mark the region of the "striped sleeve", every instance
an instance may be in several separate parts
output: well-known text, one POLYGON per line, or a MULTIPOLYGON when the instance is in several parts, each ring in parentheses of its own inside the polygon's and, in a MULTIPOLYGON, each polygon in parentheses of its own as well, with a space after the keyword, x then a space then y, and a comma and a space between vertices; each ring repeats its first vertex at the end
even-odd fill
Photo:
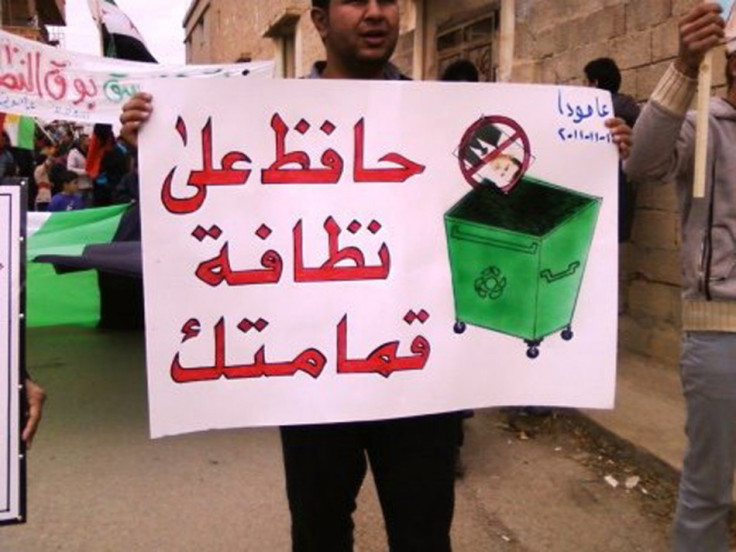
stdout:
POLYGON ((674 64, 671 64, 659 82, 652 95, 651 100, 665 110, 677 116, 684 116, 687 112, 697 92, 697 80, 687 76, 676 69, 674 64))

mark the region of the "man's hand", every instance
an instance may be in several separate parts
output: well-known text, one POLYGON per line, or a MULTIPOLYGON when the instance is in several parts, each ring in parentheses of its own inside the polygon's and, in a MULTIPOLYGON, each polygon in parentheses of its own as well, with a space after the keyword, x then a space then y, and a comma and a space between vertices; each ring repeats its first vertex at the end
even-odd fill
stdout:
POLYGON ((27 421, 22 433, 22 439, 26 444, 27 448, 31 447, 33 438, 37 430, 42 417, 43 406, 46 399, 46 393, 42 388, 30 379, 26 379, 24 383, 26 398, 28 406, 27 421))
POLYGON ((120 120, 122 124, 121 136, 130 146, 137 147, 138 134, 142 126, 150 117, 152 110, 152 97, 150 94, 139 92, 123 105, 122 112, 120 116, 120 120))
POLYGON ((632 128, 628 126, 624 120, 620 118, 613 118, 606 120, 605 124, 611 131, 613 142, 617 146, 621 159, 624 160, 628 158, 632 147, 632 128))
POLYGON ((723 43, 725 22, 721 16, 721 8, 719 4, 712 2, 696 4, 679 22, 679 53, 676 62, 676 69, 684 74, 693 78, 697 78, 700 64, 708 51, 719 44, 723 43))

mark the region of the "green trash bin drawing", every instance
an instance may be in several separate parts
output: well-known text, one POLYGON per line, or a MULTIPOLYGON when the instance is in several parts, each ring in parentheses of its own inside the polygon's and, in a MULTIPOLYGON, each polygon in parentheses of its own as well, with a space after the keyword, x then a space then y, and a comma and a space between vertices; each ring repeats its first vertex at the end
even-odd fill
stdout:
POLYGON ((469 324, 521 338, 527 343, 527 357, 536 359, 542 339, 558 331, 566 341, 573 338, 572 321, 588 255, 597 221, 601 199, 524 176, 508 196, 492 186, 477 186, 444 215, 452 280, 456 320, 455 331, 461 334, 469 324))

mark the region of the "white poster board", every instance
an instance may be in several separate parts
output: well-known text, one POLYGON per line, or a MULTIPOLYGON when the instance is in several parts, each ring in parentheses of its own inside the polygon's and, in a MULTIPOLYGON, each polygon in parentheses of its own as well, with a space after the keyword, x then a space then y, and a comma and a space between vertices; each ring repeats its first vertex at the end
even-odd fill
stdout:
POLYGON ((152 436, 216 428, 368 420, 489 406, 532 404, 611 408, 614 400, 617 296, 617 151, 603 122, 612 114, 609 94, 594 89, 550 86, 308 80, 243 82, 153 82, 154 113, 140 140, 148 382, 152 436), (517 184, 502 175, 521 166, 527 176, 517 184))
POLYGON ((21 310, 21 232, 23 212, 21 208, 21 189, 17 186, 0 186, 0 313, 0 397, 0 523, 11 523, 22 521, 25 509, 24 498, 24 476, 22 467, 20 431, 21 427, 19 393, 21 352, 20 348, 21 338, 20 314, 21 310))

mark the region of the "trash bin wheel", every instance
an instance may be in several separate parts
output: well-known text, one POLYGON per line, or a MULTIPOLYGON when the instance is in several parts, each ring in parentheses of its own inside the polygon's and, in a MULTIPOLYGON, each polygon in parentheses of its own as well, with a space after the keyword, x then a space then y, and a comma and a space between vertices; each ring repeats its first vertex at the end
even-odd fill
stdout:
POLYGON ((524 340, 528 348, 526 354, 528 358, 532 359, 536 359, 539 355, 539 346, 542 342, 542 339, 535 340, 524 340))
POLYGON ((463 334, 466 329, 466 324, 462 321, 459 320, 455 322, 454 327, 454 332, 457 334, 463 334))
POLYGON ((561 333, 562 340, 569 341, 574 337, 574 333, 572 330, 570 326, 566 327, 561 333))

